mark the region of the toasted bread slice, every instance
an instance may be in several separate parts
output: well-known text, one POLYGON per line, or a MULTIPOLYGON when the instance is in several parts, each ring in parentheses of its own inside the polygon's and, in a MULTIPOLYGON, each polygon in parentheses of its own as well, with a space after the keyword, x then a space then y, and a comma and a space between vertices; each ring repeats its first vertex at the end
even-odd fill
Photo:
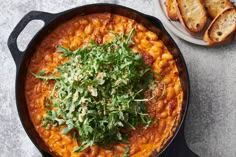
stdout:
POLYGON ((227 41, 232 40, 235 34, 236 30, 236 9, 234 8, 230 8, 225 10, 213 20, 209 26, 204 34, 204 36, 203 40, 209 43, 209 45, 214 45, 226 42, 227 41))
POLYGON ((201 2, 201 0, 177 0, 178 15, 180 21, 187 31, 193 34, 200 32, 204 27, 207 21, 207 14, 204 6, 201 2))
POLYGON ((225 10, 231 8, 235 7, 234 6, 229 0, 205 0, 205 5, 207 9, 207 11, 210 17, 213 19, 218 15, 220 14, 225 10))
POLYGON ((178 19, 178 15, 177 11, 178 13, 177 9, 176 0, 166 0, 165 5, 166 5, 167 13, 168 17, 172 20, 177 21, 178 19))

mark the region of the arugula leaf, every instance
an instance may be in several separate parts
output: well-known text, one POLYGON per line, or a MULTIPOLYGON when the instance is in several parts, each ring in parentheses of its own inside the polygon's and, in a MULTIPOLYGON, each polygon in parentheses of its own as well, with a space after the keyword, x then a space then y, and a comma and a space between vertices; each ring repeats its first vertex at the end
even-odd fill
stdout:
POLYGON ((69 133, 71 131, 72 127, 68 128, 70 127, 66 127, 62 130, 61 134, 65 134, 64 135, 69 133))
POLYGON ((36 74, 32 72, 29 72, 34 76, 36 77, 34 78, 41 79, 45 82, 49 80, 55 80, 59 78, 53 75, 49 76, 44 76, 46 72, 45 70, 41 70, 38 74, 36 74))
POLYGON ((58 52, 62 52, 63 53, 62 57, 67 57, 73 54, 72 53, 69 49, 67 49, 61 46, 57 46, 57 48, 58 52))
POLYGON ((128 145, 125 149, 125 151, 122 157, 129 157, 129 155, 130 147, 128 145))

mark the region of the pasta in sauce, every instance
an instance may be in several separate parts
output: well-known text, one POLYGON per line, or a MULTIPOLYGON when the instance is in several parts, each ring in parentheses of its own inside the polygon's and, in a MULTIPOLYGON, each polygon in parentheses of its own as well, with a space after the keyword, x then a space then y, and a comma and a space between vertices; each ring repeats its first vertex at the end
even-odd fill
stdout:
POLYGON ((31 119, 35 128, 50 150, 59 156, 68 157, 74 157, 119 156, 123 155, 127 146, 130 147, 129 155, 134 157, 145 156, 149 156, 153 150, 160 151, 166 143, 172 136, 181 118, 181 114, 183 94, 181 86, 178 72, 175 61, 167 48, 155 33, 151 32, 142 25, 131 19, 118 15, 107 13, 99 13, 76 17, 59 26, 54 30, 38 45, 29 65, 25 86, 25 92, 26 100, 31 119), (61 53, 57 52, 56 48, 57 44, 74 50, 88 44, 90 39, 92 39, 98 43, 103 43, 111 41, 113 37, 109 34, 109 30, 114 30, 114 32, 128 34, 132 28, 135 28, 136 32, 132 38, 135 44, 134 43, 133 49, 141 53, 146 63, 150 65, 156 71, 160 72, 166 85, 166 91, 164 96, 160 99, 154 99, 146 103, 148 112, 153 119, 159 119, 157 123, 152 123, 146 130, 139 128, 133 131, 128 143, 120 143, 115 145, 113 150, 107 150, 101 147, 95 145, 90 147, 79 153, 73 152, 74 148, 77 144, 76 140, 72 138, 72 135, 62 135, 60 127, 53 127, 48 130, 41 126, 43 117, 46 112, 45 102, 45 98, 49 96, 54 84, 53 81, 47 82, 45 86, 43 81, 37 79, 29 73, 31 72, 38 73, 41 69, 45 69, 49 72, 51 72, 59 65, 66 61, 66 58, 60 58, 61 53))

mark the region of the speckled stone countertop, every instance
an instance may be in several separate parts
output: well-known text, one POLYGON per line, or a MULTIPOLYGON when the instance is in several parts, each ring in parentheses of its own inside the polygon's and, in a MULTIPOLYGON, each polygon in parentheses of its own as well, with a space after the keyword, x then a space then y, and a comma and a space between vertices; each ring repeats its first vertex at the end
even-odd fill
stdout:
MULTIPOLYGON (((229 44, 218 47, 204 47, 193 45, 173 36, 184 56, 189 70, 191 85, 191 100, 185 128, 187 142, 190 148, 202 157, 236 157, 236 40, 229 44)), ((10 33, 22 17, 30 11, 37 10, 55 13, 84 4, 99 2, 114 3, 119 4, 133 8, 147 14, 153 15, 158 17, 152 0, 91 0, 5 0, 1 0, 0 3, 0 89, 0 157, 40 157, 41 155, 26 134, 20 122, 17 112, 15 102, 14 85, 16 69, 15 64, 7 47, 6 41, 10 33)), ((29 41, 42 24, 35 21, 30 24, 20 37, 19 47, 23 48, 29 41)))

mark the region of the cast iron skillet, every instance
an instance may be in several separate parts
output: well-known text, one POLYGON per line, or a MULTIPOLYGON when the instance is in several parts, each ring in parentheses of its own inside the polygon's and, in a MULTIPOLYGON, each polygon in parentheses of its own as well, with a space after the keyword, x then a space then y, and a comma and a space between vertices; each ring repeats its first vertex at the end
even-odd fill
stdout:
POLYGON ((189 95, 190 89, 189 78, 186 65, 183 57, 178 47, 174 41, 165 29, 161 22, 156 18, 152 16, 146 15, 132 9, 126 7, 113 4, 94 4, 90 5, 82 6, 76 8, 59 13, 55 14, 37 11, 32 11, 23 17, 14 29, 10 35, 8 41, 8 46, 11 52, 13 58, 16 64, 16 75, 15 90, 17 107, 19 116, 21 120, 23 126, 28 135, 32 141, 43 155, 43 157, 50 157, 56 154, 51 153, 48 148, 43 141, 39 136, 34 127, 30 119, 28 111, 24 93, 25 79, 26 74, 28 65, 30 61, 31 57, 35 51, 36 46, 45 36, 59 25, 64 22, 76 16, 80 15, 84 15, 88 14, 95 13, 107 12, 117 14, 133 19, 142 24, 151 31, 155 32, 168 48, 174 57, 176 61, 177 67, 179 71, 182 86, 184 93, 182 116, 181 122, 177 128, 173 136, 167 143, 164 147, 161 152, 158 153, 154 150, 151 156, 166 157, 199 157, 191 151, 188 147, 185 140, 184 133, 184 123, 189 101, 189 95), (29 22, 33 20, 40 20, 44 21, 45 25, 34 37, 28 45, 25 51, 21 52, 17 46, 17 38, 18 36, 29 22))

